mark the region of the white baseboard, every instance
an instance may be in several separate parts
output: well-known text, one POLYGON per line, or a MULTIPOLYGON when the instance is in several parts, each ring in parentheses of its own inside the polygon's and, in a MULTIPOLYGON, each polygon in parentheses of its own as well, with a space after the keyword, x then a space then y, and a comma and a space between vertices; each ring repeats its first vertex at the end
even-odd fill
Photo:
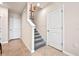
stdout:
POLYGON ((69 56, 76 56, 66 51, 62 51, 69 56))
POLYGON ((3 41, 5 42, 1 42, 1 44, 5 44, 9 42, 7 41, 3 41))
POLYGON ((36 51, 32 50, 31 53, 34 53, 36 51))
POLYGON ((10 38, 9 40, 20 39, 22 38, 17 38, 19 37, 15 38, 10 38))

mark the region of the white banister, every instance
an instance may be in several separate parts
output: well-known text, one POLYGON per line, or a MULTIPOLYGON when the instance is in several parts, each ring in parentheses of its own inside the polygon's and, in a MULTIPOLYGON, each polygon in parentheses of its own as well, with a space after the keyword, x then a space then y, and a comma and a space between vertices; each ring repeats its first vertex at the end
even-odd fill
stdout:
POLYGON ((35 24, 29 19, 27 20, 32 27, 35 27, 35 24))
POLYGON ((22 25, 22 39, 25 45, 29 50, 29 52, 30 50, 32 54, 34 51, 34 30, 36 26, 35 25, 30 19, 27 20, 23 20, 22 25))
POLYGON ((29 18, 28 20, 27 20, 30 25, 32 29, 32 43, 31 41, 32 45, 31 48, 33 49, 31 51, 33 54, 34 50, 34 30, 36 26, 29 18))
POLYGON ((29 50, 30 51, 32 52, 30 53, 34 52, 34 30, 36 26, 35 25, 30 18, 30 5, 32 4, 28 3, 27 4, 26 6, 28 6, 24 8, 24 11, 22 15, 22 39, 25 45, 29 50))

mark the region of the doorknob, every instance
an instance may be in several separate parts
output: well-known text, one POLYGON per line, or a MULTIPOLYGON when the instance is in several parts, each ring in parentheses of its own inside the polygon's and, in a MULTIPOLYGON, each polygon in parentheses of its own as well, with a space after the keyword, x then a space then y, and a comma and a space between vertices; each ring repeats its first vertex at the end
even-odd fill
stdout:
POLYGON ((63 27, 60 28, 63 29, 63 27))
POLYGON ((49 33, 49 30, 48 31, 49 33))

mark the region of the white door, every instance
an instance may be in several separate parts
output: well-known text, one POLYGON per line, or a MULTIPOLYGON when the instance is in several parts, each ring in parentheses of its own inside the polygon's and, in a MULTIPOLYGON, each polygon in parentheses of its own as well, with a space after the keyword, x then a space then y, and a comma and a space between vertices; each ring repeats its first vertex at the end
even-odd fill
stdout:
POLYGON ((62 50, 62 49, 63 45, 62 47, 63 41, 63 35, 62 37, 63 33, 63 16, 62 9, 58 9, 54 11, 53 11, 47 15, 47 43, 48 45, 56 48, 60 50, 62 50))
POLYGON ((10 29, 9 34, 9 39, 13 39, 20 38, 21 35, 19 34, 21 33, 20 29, 21 31, 20 26, 21 28, 20 22, 20 18, 18 16, 14 15, 12 16, 10 16, 9 19, 9 31, 10 29))
POLYGON ((8 40, 8 9, 3 7, 0 7, 0 42, 7 42, 8 40))
POLYGON ((1 14, 0 16, 0 43, 2 39, 2 23, 1 14))

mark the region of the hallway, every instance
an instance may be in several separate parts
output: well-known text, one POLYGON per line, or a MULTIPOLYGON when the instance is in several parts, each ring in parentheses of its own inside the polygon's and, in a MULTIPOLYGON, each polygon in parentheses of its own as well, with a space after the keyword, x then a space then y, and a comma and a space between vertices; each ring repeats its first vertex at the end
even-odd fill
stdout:
POLYGON ((14 40, 10 40, 9 43, 3 44, 3 48, 2 55, 5 56, 21 56, 30 55, 30 53, 28 49, 26 48, 21 39, 12 39, 14 40))
POLYGON ((43 47, 39 49, 32 54, 30 52, 25 46, 21 39, 13 39, 15 40, 10 40, 9 43, 3 44, 3 51, 2 55, 5 56, 32 56, 30 55, 35 56, 65 56, 65 54, 55 49, 48 46, 43 47), (50 53, 50 51, 51 51, 51 52, 50 53))

